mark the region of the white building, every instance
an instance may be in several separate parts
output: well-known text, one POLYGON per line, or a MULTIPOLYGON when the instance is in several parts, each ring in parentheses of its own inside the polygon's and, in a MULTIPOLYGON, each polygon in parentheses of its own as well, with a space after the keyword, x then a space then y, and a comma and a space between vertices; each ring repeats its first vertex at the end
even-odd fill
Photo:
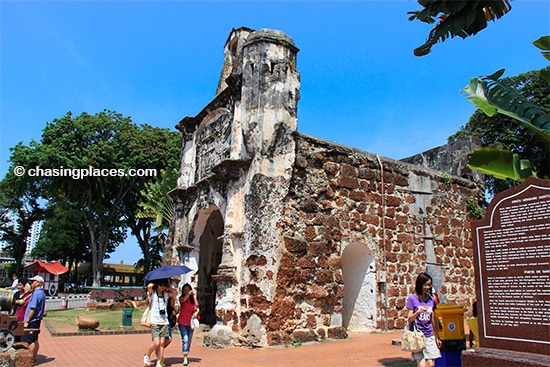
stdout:
POLYGON ((30 254, 32 250, 35 246, 40 237, 40 233, 42 228, 43 222, 44 221, 35 221, 32 226, 26 241, 27 245, 26 250, 26 254, 30 254))

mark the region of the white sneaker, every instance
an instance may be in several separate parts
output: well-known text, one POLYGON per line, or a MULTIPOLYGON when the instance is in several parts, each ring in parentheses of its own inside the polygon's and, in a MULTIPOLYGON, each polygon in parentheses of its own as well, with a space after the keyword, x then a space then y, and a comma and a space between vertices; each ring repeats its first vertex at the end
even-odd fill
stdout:
POLYGON ((144 356, 143 360, 144 366, 148 367, 151 366, 151 362, 149 356, 145 355, 144 356))

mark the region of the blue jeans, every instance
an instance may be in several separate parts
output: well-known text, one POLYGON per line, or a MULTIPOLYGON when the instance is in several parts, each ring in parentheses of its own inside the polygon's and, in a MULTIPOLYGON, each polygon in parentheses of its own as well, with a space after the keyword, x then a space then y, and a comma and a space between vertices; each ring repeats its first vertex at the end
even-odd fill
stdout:
POLYGON ((189 352, 192 339, 193 335, 193 329, 189 326, 179 325, 178 324, 182 339, 182 353, 184 354, 188 354, 189 352))

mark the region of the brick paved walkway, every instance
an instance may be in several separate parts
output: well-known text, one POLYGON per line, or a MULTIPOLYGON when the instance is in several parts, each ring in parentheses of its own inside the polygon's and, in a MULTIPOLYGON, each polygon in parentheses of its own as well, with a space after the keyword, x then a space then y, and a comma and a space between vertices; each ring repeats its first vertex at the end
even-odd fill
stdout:
MULTIPOLYGON (((237 348, 215 350, 203 347, 198 341, 193 343, 190 355, 190 366, 204 367, 233 366, 237 367, 286 366, 298 367, 319 366, 368 366, 405 367, 416 366, 409 361, 409 354, 403 351, 397 346, 392 345, 392 339, 400 337, 400 331, 391 333, 371 334, 351 333, 349 339, 304 345, 297 347, 272 347, 253 350, 237 348)), ((146 334, 129 334, 125 335, 52 337, 44 326, 40 338, 40 348, 37 362, 40 367, 52 367, 125 366, 138 367, 143 366, 142 359, 150 344, 150 336, 146 334)), ((182 367, 181 340, 179 335, 174 335, 174 342, 167 348, 165 356, 167 364, 182 367)))

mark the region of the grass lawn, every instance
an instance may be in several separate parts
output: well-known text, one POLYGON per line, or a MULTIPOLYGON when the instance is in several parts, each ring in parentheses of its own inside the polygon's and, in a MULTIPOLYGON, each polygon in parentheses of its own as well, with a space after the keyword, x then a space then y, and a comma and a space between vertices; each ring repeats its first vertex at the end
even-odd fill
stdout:
MULTIPOLYGON (((109 310, 89 311, 85 308, 73 308, 75 309, 57 310, 49 310, 44 317, 44 321, 56 332, 74 332, 78 331, 83 332, 91 331, 86 329, 79 329, 75 322, 77 315, 82 314, 94 317, 100 321, 100 324, 98 330, 104 331, 111 330, 121 330, 123 315, 123 310, 109 310)), ((126 330, 140 330, 145 329, 139 325, 143 311, 137 308, 132 311, 132 327, 127 326, 123 328, 126 330)))
MULTIPOLYGON (((123 310, 109 310, 89 311, 85 308, 73 308, 75 309, 57 310, 49 310, 43 319, 55 333, 79 332, 83 335, 95 331, 115 331, 122 330, 122 326, 123 310), (83 314, 95 317, 101 322, 97 330, 79 329, 75 323, 75 320, 78 314, 83 314)), ((144 308, 134 308, 132 314, 132 326, 125 326, 123 330, 149 330, 139 325, 144 308)), ((193 343, 202 343, 203 337, 208 333, 209 329, 206 325, 201 325, 200 329, 196 329, 193 338, 193 343)), ((173 334, 179 338, 180 333, 176 326, 173 330, 173 334)), ((404 366, 394 366, 397 367, 406 367, 404 366)))

